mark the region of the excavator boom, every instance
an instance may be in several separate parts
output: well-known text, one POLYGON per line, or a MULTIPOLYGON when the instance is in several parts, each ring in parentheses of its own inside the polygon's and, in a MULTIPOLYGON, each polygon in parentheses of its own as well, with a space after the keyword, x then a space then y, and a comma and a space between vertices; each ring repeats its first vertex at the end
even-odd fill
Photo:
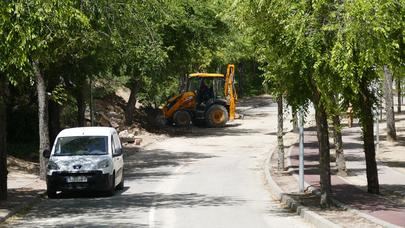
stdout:
POLYGON ((225 78, 225 96, 228 97, 230 105, 229 108, 229 120, 233 120, 235 119, 236 107, 237 96, 236 91, 234 84, 234 70, 235 68, 233 64, 229 64, 227 68, 227 72, 225 78))

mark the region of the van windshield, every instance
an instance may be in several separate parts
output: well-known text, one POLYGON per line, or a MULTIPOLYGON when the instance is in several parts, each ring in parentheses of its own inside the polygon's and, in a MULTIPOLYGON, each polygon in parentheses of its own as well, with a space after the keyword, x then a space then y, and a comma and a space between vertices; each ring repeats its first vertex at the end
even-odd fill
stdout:
POLYGON ((107 151, 108 146, 107 144, 108 140, 108 136, 75 136, 73 137, 62 137, 58 138, 55 148, 54 156, 67 156, 90 155, 104 155, 108 154, 108 149, 107 151))

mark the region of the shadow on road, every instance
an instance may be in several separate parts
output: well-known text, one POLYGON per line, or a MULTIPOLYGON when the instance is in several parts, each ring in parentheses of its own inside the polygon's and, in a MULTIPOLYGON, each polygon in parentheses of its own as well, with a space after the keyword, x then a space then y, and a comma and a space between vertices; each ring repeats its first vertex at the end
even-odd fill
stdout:
POLYGON ((141 179, 149 181, 156 181, 161 180, 162 177, 173 175, 171 171, 163 169, 158 169, 165 167, 174 167, 191 163, 195 162, 202 159, 207 159, 212 158, 217 156, 208 154, 192 152, 172 152, 164 150, 158 149, 150 150, 146 149, 138 152, 130 152, 125 161, 125 176, 126 180, 139 180, 141 179))
MULTIPOLYGON (((141 194, 121 195, 114 196, 113 198, 96 197, 90 198, 85 197, 75 198, 52 199, 53 203, 44 204, 40 207, 33 208, 30 213, 25 216, 24 220, 28 222, 23 226, 37 226, 36 221, 43 227, 54 227, 55 224, 47 226, 47 222, 51 222, 53 218, 63 218, 64 224, 58 224, 61 226, 75 227, 77 225, 81 227, 101 227, 114 224, 120 227, 134 227, 133 219, 140 217, 142 213, 149 212, 150 208, 162 209, 179 208, 205 207, 226 206, 240 205, 245 201, 229 197, 218 197, 207 195, 193 193, 171 194, 164 194, 152 192, 146 192, 141 194)), ((136 227, 147 227, 147 224, 137 224, 136 227)), ((18 226, 18 223, 13 225, 18 226)))

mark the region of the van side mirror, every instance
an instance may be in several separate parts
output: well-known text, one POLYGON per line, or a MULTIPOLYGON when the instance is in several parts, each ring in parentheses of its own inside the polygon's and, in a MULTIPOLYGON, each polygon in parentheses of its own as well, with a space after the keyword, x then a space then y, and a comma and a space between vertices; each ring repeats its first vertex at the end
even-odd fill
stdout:
POLYGON ((49 159, 51 154, 51 151, 49 149, 45 149, 43 152, 43 157, 49 159))
POLYGON ((122 148, 119 148, 115 149, 114 154, 113 152, 113 157, 119 156, 123 154, 122 148))

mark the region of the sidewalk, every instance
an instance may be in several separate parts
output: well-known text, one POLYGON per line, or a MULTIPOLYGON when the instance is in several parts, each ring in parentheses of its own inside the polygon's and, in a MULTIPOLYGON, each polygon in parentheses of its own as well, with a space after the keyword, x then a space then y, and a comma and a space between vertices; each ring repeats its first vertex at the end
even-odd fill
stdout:
MULTIPOLYGON (((276 154, 271 162, 273 168, 272 177, 283 193, 305 205, 307 210, 314 211, 324 219, 343 227, 405 227, 405 126, 405 115, 396 116, 397 122, 398 143, 390 143, 383 141, 380 145, 380 149, 377 153, 378 169, 381 195, 375 195, 367 193, 366 167, 362 145, 361 130, 359 126, 343 129, 344 152, 348 171, 348 176, 342 177, 335 175, 336 171, 334 162, 331 162, 332 176, 331 176, 333 196, 339 206, 326 210, 319 210, 314 203, 304 199, 302 195, 298 194, 298 157, 299 149, 296 143, 291 146, 287 158, 287 165, 290 171, 289 173, 278 173, 274 170, 277 165, 276 154)), ((318 145, 315 128, 306 128, 304 137, 305 141, 304 161, 305 165, 305 178, 306 186, 311 186, 311 189, 319 189, 319 175, 318 162, 319 158, 318 145)), ((384 139, 385 123, 381 123, 380 128, 380 138, 384 139)), ((313 194, 308 193, 304 195, 306 198, 312 197, 314 201, 320 200, 313 194)), ((331 158, 335 155, 331 149, 331 158)), ((294 134, 295 141, 298 137, 294 134)))
POLYGON ((29 174, 25 172, 17 170, 9 170, 8 179, 8 200, 4 202, 0 202, 0 224, 8 218, 22 211, 29 208, 34 204, 41 199, 41 196, 45 194, 46 185, 44 181, 40 180, 38 176, 33 174, 29 174))

